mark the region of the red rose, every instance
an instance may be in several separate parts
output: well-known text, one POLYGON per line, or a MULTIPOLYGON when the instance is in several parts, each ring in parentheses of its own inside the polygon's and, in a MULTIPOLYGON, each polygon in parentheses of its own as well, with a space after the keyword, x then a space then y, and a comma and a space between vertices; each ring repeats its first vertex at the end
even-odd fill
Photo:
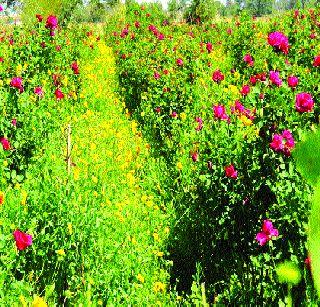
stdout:
POLYGON ((314 59, 313 66, 316 67, 320 66, 320 55, 317 55, 314 59))
POLYGON ((15 230, 13 234, 16 242, 16 247, 17 245, 18 250, 23 250, 25 249, 32 244, 32 236, 26 233, 22 232, 19 230, 15 230))
POLYGON ((64 95, 60 89, 56 89, 55 94, 57 100, 63 99, 64 97, 64 95))
POLYGON ((38 22, 42 22, 43 18, 43 16, 39 14, 36 14, 36 18, 38 19, 38 22))
POLYGON ((218 82, 219 82, 224 80, 224 76, 222 72, 219 70, 215 70, 217 71, 214 71, 212 78, 213 81, 218 82))
POLYGON ((1 143, 4 150, 10 150, 11 146, 9 140, 7 138, 3 137, 0 138, 0 143, 1 143))
POLYGON ((225 167, 225 175, 230 178, 235 179, 237 179, 238 175, 237 172, 232 164, 225 167))
POLYGON ((79 74, 79 67, 76 61, 72 63, 71 65, 72 71, 73 69, 74 74, 79 74))

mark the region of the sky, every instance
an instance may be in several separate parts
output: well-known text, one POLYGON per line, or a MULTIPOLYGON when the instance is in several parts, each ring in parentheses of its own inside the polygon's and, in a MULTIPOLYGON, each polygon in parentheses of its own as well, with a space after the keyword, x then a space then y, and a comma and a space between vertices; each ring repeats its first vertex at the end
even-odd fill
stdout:
MULTIPOLYGON (((167 8, 167 4, 169 0, 159 0, 162 4, 165 9, 167 8)), ((154 0, 137 0, 138 3, 145 2, 154 2, 154 0)), ((220 2, 225 3, 226 0, 219 0, 220 2)))

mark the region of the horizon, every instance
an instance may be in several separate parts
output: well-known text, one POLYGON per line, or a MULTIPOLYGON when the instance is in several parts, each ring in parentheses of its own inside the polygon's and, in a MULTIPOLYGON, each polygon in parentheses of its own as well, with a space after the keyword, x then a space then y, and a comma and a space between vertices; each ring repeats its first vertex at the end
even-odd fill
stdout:
MULTIPOLYGON (((159 1, 161 2, 164 9, 167 9, 167 7, 169 0, 158 0, 159 1)), ((156 2, 157 0, 137 0, 138 3, 147 2, 156 2)), ((218 1, 224 4, 225 4, 226 0, 216 0, 218 1)))

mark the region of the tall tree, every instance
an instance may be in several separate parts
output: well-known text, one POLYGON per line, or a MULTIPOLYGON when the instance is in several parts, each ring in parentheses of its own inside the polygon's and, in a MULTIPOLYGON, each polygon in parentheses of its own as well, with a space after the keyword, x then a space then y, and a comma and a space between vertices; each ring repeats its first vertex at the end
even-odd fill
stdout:
POLYGON ((289 0, 288 3, 288 7, 286 8, 291 9, 297 8, 298 2, 298 0, 289 0))
POLYGON ((221 9, 222 5, 220 1, 212 0, 193 0, 188 8, 186 12, 186 18, 188 22, 205 22, 216 17, 221 9))
POLYGON ((269 14, 272 12, 272 9, 274 2, 273 0, 246 0, 245 3, 245 7, 252 15, 257 16, 261 16, 269 14))
POLYGON ((186 11, 187 7, 187 0, 170 0, 168 3, 168 11, 170 15, 171 18, 175 18, 180 17, 178 16, 182 14, 186 11))
POLYGON ((223 11, 224 14, 222 15, 227 16, 233 16, 238 14, 240 10, 239 2, 238 5, 235 1, 231 0, 227 0, 223 11))

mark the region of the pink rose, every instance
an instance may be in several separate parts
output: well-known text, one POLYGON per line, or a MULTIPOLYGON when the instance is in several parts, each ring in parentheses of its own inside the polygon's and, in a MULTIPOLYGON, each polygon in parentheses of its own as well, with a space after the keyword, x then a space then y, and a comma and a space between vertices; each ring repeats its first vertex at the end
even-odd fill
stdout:
POLYGON ((173 118, 176 118, 178 116, 177 112, 173 111, 171 114, 172 119, 173 118))
POLYGON ((177 65, 179 66, 183 66, 183 60, 180 58, 179 57, 176 61, 177 65))
POLYGON ((271 83, 279 87, 282 85, 282 81, 280 77, 280 73, 277 71, 270 71, 269 76, 269 80, 270 78, 271 83))
POLYGON ((158 72, 154 72, 154 77, 157 81, 160 77, 160 74, 158 72))
POLYGON ((213 46, 211 42, 209 42, 206 44, 206 48, 209 54, 210 53, 211 53, 213 49, 213 46))
POLYGON ((253 66, 254 64, 253 58, 252 58, 250 54, 246 54, 243 58, 244 62, 245 62, 249 65, 247 66, 253 66))
POLYGON ((230 121, 228 120, 230 120, 228 115, 226 113, 225 107, 222 105, 217 105, 213 106, 213 109, 215 118, 222 120, 230 121))
POLYGON ((202 118, 198 117, 197 116, 195 120, 198 124, 198 125, 195 129, 197 130, 195 131, 199 131, 202 130, 203 126, 203 122, 202 118))
POLYGON ((240 91, 240 93, 244 96, 248 95, 250 92, 250 86, 248 85, 244 85, 240 91))
POLYGON ((286 156, 290 156, 291 154, 292 149, 295 147, 295 142, 290 130, 284 130, 281 135, 279 134, 275 134, 273 137, 272 141, 269 146, 270 146, 270 148, 277 152, 281 152, 285 154, 286 156))
POLYGON ((198 153, 197 152, 193 152, 191 156, 191 157, 193 161, 193 162, 197 162, 198 160, 198 153))
POLYGON ((34 93, 39 96, 43 96, 44 94, 43 90, 41 86, 39 86, 34 89, 34 93))
POLYGON ((320 66, 320 55, 317 55, 314 59, 313 66, 316 67, 320 66))
POLYGON ((13 77, 10 83, 10 86, 15 88, 19 89, 19 90, 21 94, 24 90, 22 83, 22 78, 18 77, 14 77, 14 79, 13 77))

